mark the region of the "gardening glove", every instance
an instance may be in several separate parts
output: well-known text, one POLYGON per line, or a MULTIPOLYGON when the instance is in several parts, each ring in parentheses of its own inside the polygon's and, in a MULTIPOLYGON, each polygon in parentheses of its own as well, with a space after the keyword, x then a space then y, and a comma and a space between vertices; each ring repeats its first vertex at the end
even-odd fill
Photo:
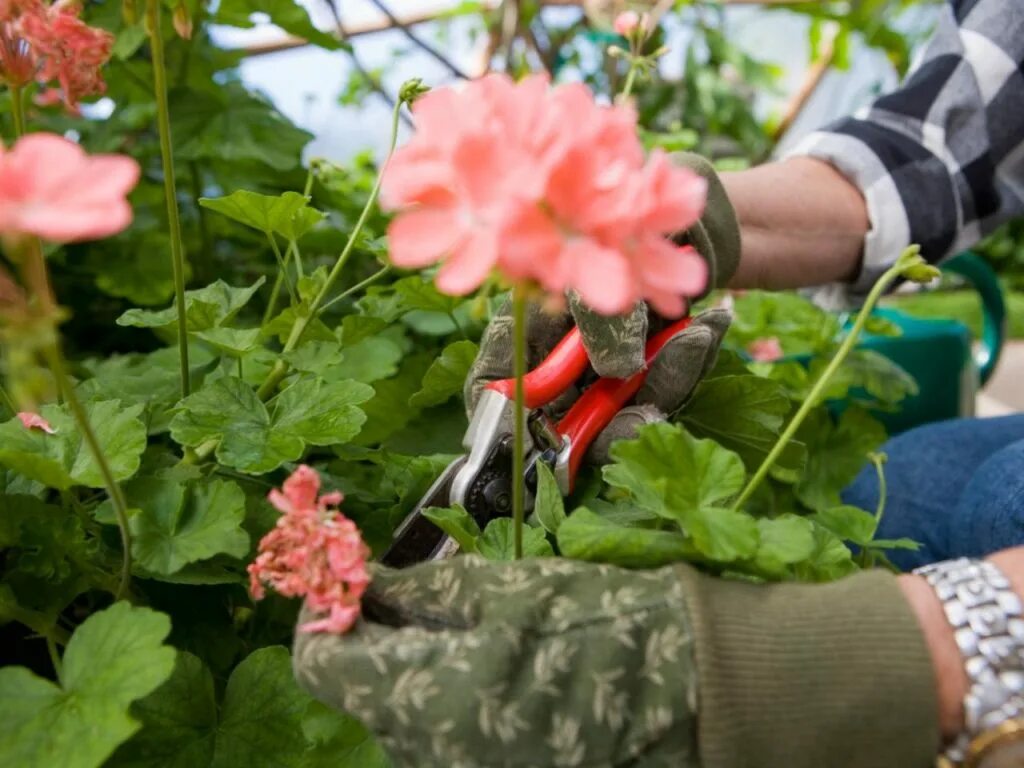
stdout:
POLYGON ((296 634, 294 666, 299 683, 320 701, 358 717, 377 736, 397 768, 545 768, 557 766, 634 766, 642 755, 644 766, 695 767, 695 720, 696 678, 681 583, 670 568, 640 572, 553 558, 491 564, 471 554, 446 562, 425 564, 398 571, 378 567, 363 602, 363 616, 348 635, 296 634))
POLYGON ((709 577, 682 563, 644 572, 554 558, 495 563, 469 555, 395 571, 377 567, 363 602, 363 615, 348 635, 296 634, 294 661, 297 679, 316 699, 361 719, 380 740, 398 768, 654 768, 822 768, 922 768, 933 765, 939 736, 932 661, 919 625, 892 573, 869 570, 831 584, 752 584, 709 577))
MULTIPOLYGON (((711 310, 697 315, 690 327, 671 338, 651 366, 645 383, 635 400, 636 404, 623 409, 593 444, 587 456, 592 463, 607 463, 607 450, 613 441, 633 437, 640 425, 663 420, 680 408, 704 375, 712 368, 731 316, 724 310, 711 310)), ((566 313, 551 313, 531 305, 528 318, 527 367, 538 365, 574 324, 579 328, 592 365, 597 375, 624 378, 644 368, 644 350, 649 333, 665 323, 663 319, 653 316, 642 302, 626 315, 607 317, 590 310, 571 292, 566 313)), ((737 267, 741 242, 735 213, 711 164, 696 154, 679 153, 672 158, 705 178, 708 183, 707 203, 703 217, 685 232, 673 238, 678 244, 690 244, 706 259, 709 269, 709 288, 726 284, 737 267)), ((509 304, 495 315, 485 332, 478 357, 471 368, 464 389, 466 407, 470 418, 482 391, 488 382, 513 376, 513 320, 509 304)), ((554 404, 554 411, 565 410, 579 393, 571 392, 554 404)))

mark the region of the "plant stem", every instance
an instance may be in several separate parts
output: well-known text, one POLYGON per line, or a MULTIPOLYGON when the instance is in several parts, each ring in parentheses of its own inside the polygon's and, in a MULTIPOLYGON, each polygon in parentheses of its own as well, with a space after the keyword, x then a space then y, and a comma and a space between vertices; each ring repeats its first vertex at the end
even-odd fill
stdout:
POLYGON ((88 418, 87 414, 74 389, 66 370, 62 354, 58 342, 54 341, 44 352, 48 363, 69 408, 73 418, 93 457, 101 474, 117 520, 123 549, 121 576, 116 595, 117 600, 125 597, 129 586, 132 562, 131 555, 131 536, 129 528, 127 503, 120 486, 115 478, 111 467, 88 418))
POLYGON ((0 401, 15 415, 18 411, 12 399, 6 389, 0 384, 0 401))
POLYGON ((62 675, 62 661, 57 648, 56 642, 51 635, 46 635, 45 639, 48 653, 57 679, 61 681, 62 675))
POLYGON ((10 89, 15 138, 16 140, 24 135, 25 131, 25 123, 24 104, 22 96, 23 92, 23 87, 11 85, 10 89))
POLYGON ((884 453, 873 453, 869 454, 869 458, 875 468, 878 481, 879 491, 879 500, 875 511, 876 527, 881 523, 885 511, 887 496, 887 482, 884 467, 886 457, 884 453))
POLYGON ((635 63, 631 62, 630 66, 623 89, 618 98, 621 102, 625 102, 630 96, 634 87, 638 69, 635 63))
POLYGON ((164 190, 166 201, 177 312, 178 340, 182 397, 188 396, 190 389, 188 346, 188 334, 185 305, 184 253, 178 205, 171 135, 166 66, 161 28, 161 0, 147 0, 147 28, 150 36, 155 95, 158 111, 158 124, 164 180, 164 190))
MULTIPOLYGON (((279 268, 279 279, 283 276, 284 283, 287 288, 290 300, 294 305, 298 303, 298 300, 294 285, 287 273, 288 259, 281 252, 274 236, 272 232, 265 232, 266 236, 270 244, 279 268)), ((276 289, 280 283, 275 283, 276 289)), ((288 253, 291 253, 290 248, 288 253)))
POLYGON ((749 499, 767 475, 771 468, 794 436, 808 415, 825 392, 829 383, 854 347, 875 305, 889 286, 903 271, 904 265, 899 262, 883 274, 875 284, 858 314, 853 326, 833 358, 823 371, 780 437, 732 506, 733 511, 739 510, 749 499))
POLYGON ((391 271, 391 266, 385 266, 370 276, 347 289, 340 294, 329 301, 321 308, 323 313, 332 306, 353 294, 362 290, 378 280, 391 271))
MULTIPOLYGON (((287 354, 297 346, 310 322, 321 314, 324 301, 339 277, 345 265, 353 253, 354 247, 378 198, 383 178, 384 169, 394 150, 397 142, 399 121, 401 113, 402 102, 398 101, 393 111, 391 140, 386 158, 365 206, 343 250, 329 274, 324 284, 311 303, 308 313, 297 318, 281 354, 287 354)), ((280 357, 257 392, 260 399, 265 399, 270 395, 287 373, 289 365, 280 357)))
POLYGON ((513 289, 512 297, 514 345, 514 362, 515 394, 513 444, 512 491, 515 559, 521 559, 523 555, 523 535, 525 496, 524 481, 525 405, 524 381, 526 365, 526 308, 528 299, 524 285, 518 284, 513 289))

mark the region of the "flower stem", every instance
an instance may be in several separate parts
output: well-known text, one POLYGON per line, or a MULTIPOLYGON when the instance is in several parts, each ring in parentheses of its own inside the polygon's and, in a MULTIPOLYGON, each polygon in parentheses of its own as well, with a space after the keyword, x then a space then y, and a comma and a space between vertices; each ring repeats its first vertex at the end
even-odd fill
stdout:
POLYGON ((883 274, 875 284, 858 314, 854 324, 833 358, 824 370, 774 446, 732 506, 733 511, 738 510, 747 502, 758 487, 824 393, 828 385, 854 347, 873 309, 890 284, 900 276, 905 268, 905 264, 898 262, 883 274))
MULTIPOLYGON (((308 311, 297 318, 282 351, 283 355, 291 351, 297 346, 310 323, 322 313, 324 301, 338 279, 351 255, 379 195, 385 167, 393 152, 397 143, 399 123, 403 101, 398 101, 393 111, 391 139, 387 156, 368 199, 343 250, 329 274, 324 284, 311 303, 308 311)), ((280 357, 257 392, 258 396, 262 399, 268 398, 290 369, 286 361, 280 357)))
POLYGON ((121 575, 115 598, 120 599, 125 598, 129 586, 132 562, 131 553, 131 536, 129 528, 127 503, 122 490, 114 475, 111 467, 88 418, 87 414, 75 391, 67 372, 58 342, 54 341, 44 352, 45 356, 78 429, 85 441, 101 474, 117 520, 123 549, 121 575))
POLYGON ((25 120, 23 96, 23 87, 11 85, 10 90, 15 139, 21 138, 25 132, 25 120))
POLYGON ((322 306, 322 311, 325 311, 337 303, 369 286, 391 271, 391 266, 385 266, 373 274, 356 284, 347 289, 322 306))
POLYGON ((177 334, 180 363, 181 392, 183 398, 190 393, 188 342, 185 302, 184 254, 178 205, 171 135, 166 66, 161 28, 161 0, 147 0, 147 28, 150 39, 154 80, 154 90, 157 104, 159 133, 164 180, 164 189, 167 211, 177 312, 177 334))
POLYGON ((618 98, 623 103, 627 101, 631 95, 635 82, 639 67, 635 63, 631 61, 623 89, 618 98))
POLYGON ((526 365, 526 309, 528 300, 525 286, 518 284, 513 289, 512 298, 514 345, 514 373, 515 383, 512 484, 512 494, 515 559, 521 559, 523 555, 523 535, 525 496, 524 481, 525 405, 524 381, 526 365))
POLYGON ((45 639, 48 653, 54 670, 55 676, 59 681, 62 677, 62 661, 58 651, 56 642, 51 635, 46 635, 45 639))

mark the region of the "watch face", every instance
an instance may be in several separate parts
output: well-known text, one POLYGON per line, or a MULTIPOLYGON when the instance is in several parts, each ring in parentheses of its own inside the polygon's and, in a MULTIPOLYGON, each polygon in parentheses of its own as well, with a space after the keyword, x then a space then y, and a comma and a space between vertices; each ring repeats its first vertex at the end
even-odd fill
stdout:
POLYGON ((981 734, 971 742, 963 768, 1024 768, 1024 720, 1011 720, 996 728, 981 734))

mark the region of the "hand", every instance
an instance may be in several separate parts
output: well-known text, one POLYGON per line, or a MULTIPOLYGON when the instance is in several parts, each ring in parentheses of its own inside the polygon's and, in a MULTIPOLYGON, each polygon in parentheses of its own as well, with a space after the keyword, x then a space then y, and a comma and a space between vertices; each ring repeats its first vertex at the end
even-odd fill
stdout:
MULTIPOLYGON (((689 328, 671 338, 652 365, 634 406, 624 409, 595 442, 589 457, 598 464, 607 461, 607 450, 613 440, 631 437, 640 425, 664 419, 680 408, 703 376, 712 368, 730 318, 725 310, 714 310, 700 314, 689 328)), ((648 308, 641 303, 625 316, 605 317, 590 310, 570 294, 568 312, 552 314, 532 306, 528 320, 527 367, 536 366, 575 323, 579 328, 592 365, 598 375, 623 379, 645 367, 644 351, 650 324, 664 322, 658 318, 650 318, 648 308)), ((706 260, 709 267, 709 288, 726 284, 734 272, 739 258, 740 242, 735 213, 711 164, 699 156, 680 152, 672 158, 708 180, 708 201, 701 219, 675 240, 692 245, 706 260)), ((465 403, 471 416, 483 387, 490 381, 513 376, 513 322, 508 305, 493 318, 483 338, 479 354, 465 382, 465 403)), ((567 407, 578 393, 572 392, 554 408, 567 407)))

